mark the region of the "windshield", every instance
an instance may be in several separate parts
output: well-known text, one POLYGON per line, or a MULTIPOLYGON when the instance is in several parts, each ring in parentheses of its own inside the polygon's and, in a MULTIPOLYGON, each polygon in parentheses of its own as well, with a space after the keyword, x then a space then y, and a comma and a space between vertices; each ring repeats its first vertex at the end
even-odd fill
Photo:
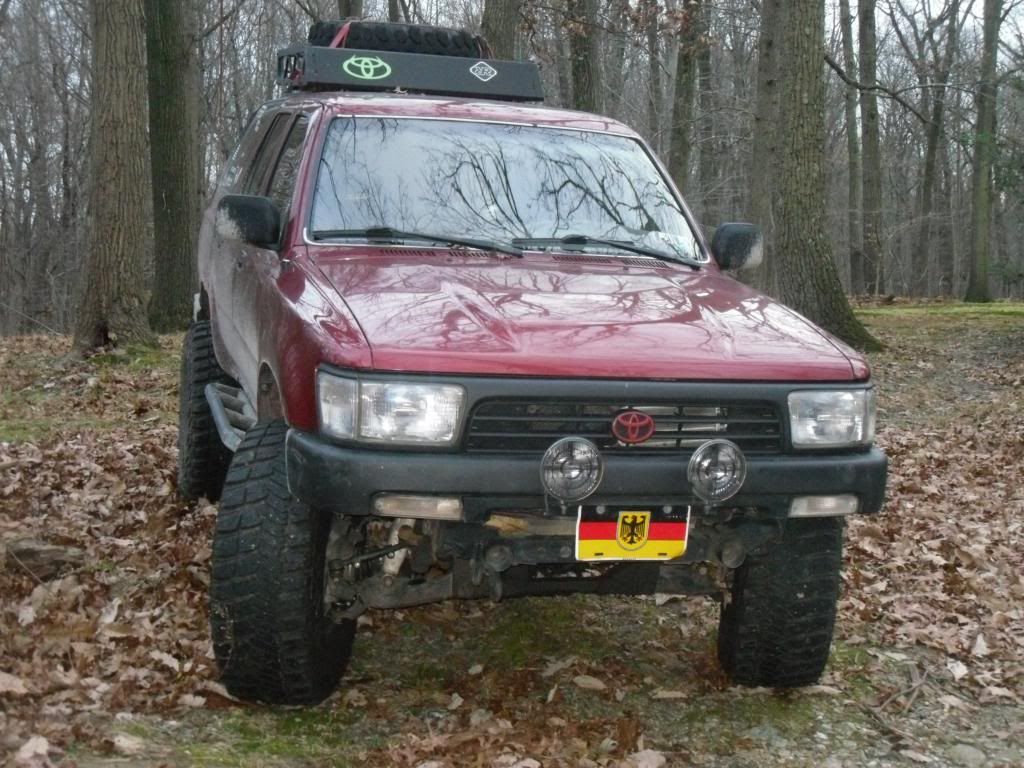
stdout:
MULTIPOLYGON (((427 232, 508 242, 553 239, 571 235, 642 244, 685 258, 704 260, 679 204, 639 141, 626 137, 582 131, 477 122, 360 117, 333 119, 322 152, 310 226, 313 233, 353 233, 380 226, 411 232, 427 232)), ((607 245, 586 244, 587 250, 615 251, 607 245)))

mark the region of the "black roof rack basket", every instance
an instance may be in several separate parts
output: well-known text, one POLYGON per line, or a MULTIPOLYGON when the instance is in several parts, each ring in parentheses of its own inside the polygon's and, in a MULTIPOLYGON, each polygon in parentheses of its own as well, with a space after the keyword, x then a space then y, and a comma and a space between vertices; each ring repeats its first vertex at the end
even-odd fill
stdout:
POLYGON ((288 89, 313 90, 344 90, 409 92, 515 101, 543 101, 543 89, 539 71, 535 63, 376 50, 322 47, 305 43, 278 50, 277 80, 288 89))

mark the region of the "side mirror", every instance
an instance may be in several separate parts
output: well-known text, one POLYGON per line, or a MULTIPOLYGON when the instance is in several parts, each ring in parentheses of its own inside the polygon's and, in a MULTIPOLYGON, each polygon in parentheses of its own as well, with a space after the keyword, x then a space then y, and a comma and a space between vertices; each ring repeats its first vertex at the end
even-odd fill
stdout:
POLYGON ((281 232, 281 215, 276 205, 267 197, 236 194, 228 194, 221 198, 217 208, 216 231, 223 238, 243 241, 259 247, 268 248, 277 248, 281 232))
POLYGON ((711 248, 712 254, 719 266, 726 270, 737 270, 759 266, 763 258, 763 240, 760 228, 756 225, 744 223, 723 223, 716 229, 712 239, 711 248))

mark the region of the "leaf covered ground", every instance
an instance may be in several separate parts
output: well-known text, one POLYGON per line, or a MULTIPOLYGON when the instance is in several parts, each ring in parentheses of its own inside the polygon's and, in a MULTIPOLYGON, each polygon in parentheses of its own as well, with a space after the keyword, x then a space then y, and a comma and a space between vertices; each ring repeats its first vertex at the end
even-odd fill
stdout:
POLYGON ((41 336, 0 339, 0 761, 16 765, 388 765, 430 768, 465 766, 756 766, 1023 765, 1024 750, 1024 306, 1003 304, 982 308, 961 305, 868 307, 860 315, 890 347, 871 359, 881 388, 879 441, 891 456, 889 499, 883 515, 850 525, 843 597, 832 664, 820 687, 789 693, 729 688, 714 659, 716 605, 699 600, 576 597, 448 604, 363 617, 354 660, 339 692, 320 707, 293 710, 246 706, 230 700, 216 682, 207 630, 206 595, 214 507, 181 503, 174 490, 178 342, 165 337, 159 350, 133 350, 70 363, 67 339, 41 336), (25 540, 52 545, 67 556, 47 573, 15 556, 25 540))

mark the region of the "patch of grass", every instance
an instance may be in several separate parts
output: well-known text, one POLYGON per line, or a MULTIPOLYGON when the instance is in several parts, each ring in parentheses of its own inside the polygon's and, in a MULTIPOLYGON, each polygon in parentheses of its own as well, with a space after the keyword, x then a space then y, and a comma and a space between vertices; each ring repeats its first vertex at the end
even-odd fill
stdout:
POLYGON ((1024 319, 1024 303, 994 302, 990 303, 957 303, 906 305, 896 305, 880 307, 866 307, 856 309, 856 314, 864 318, 911 318, 932 317, 972 319, 998 318, 1005 317, 1024 319))
MULTIPOLYGON (((252 709, 229 711, 211 718, 207 712, 201 725, 186 724, 192 738, 182 738, 185 734, 176 734, 179 751, 191 764, 209 766, 303 765, 327 763, 337 766, 354 765, 357 740, 353 739, 353 729, 357 730, 361 716, 348 710, 323 706, 303 709, 252 709)), ((166 734, 159 741, 168 742, 166 734)))
POLYGON ((526 666, 531 663, 540 663, 544 656, 564 656, 585 654, 593 658, 599 645, 583 625, 578 611, 579 601, 569 598, 545 598, 541 599, 514 600, 502 605, 497 619, 480 638, 484 662, 513 668, 526 666))
POLYGON ((105 431, 138 423, 139 419, 169 424, 176 420, 175 388, 179 361, 179 340, 175 337, 161 337, 160 347, 135 347, 94 356, 85 360, 74 360, 43 346, 41 352, 33 352, 25 339, 4 352, 4 366, 0 366, 0 441, 40 443, 54 437, 82 431, 105 431))
POLYGON ((89 358, 89 362, 100 367, 124 366, 132 370, 147 371, 157 369, 171 370, 176 371, 179 363, 179 357, 174 348, 176 346, 173 339, 162 339, 160 346, 154 347, 133 345, 110 352, 98 354, 89 358))
POLYGON ((56 422, 53 418, 39 417, 23 419, 0 419, 0 442, 28 442, 37 443, 60 433, 71 433, 82 430, 93 430, 102 431, 110 429, 118 425, 117 421, 109 419, 84 417, 74 418, 63 418, 56 422))

